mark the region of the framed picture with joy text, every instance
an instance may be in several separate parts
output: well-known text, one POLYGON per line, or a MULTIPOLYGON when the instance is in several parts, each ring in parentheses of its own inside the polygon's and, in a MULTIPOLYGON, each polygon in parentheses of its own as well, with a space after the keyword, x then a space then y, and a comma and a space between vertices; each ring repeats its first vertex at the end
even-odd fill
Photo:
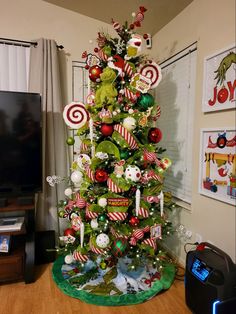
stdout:
POLYGON ((236 46, 233 45, 225 49, 205 58, 204 61, 204 70, 203 89, 203 93, 202 108, 203 112, 208 112, 217 111, 236 108, 236 78, 235 74, 236 60, 236 46))
POLYGON ((226 128, 206 129, 201 129, 201 145, 200 164, 199 187, 200 194, 234 205, 236 205, 236 127, 227 127, 226 128))

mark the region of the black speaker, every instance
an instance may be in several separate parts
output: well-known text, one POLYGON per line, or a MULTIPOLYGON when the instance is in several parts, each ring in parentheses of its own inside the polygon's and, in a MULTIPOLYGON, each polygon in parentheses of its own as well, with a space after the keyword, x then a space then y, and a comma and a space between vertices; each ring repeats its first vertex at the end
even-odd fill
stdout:
POLYGON ((36 232, 35 237, 35 263, 36 265, 54 262, 56 258, 55 243, 55 233, 54 229, 49 231, 42 231, 36 232))
POLYGON ((227 254, 213 245, 206 242, 203 242, 195 248, 197 249, 187 253, 186 261, 185 284, 185 299, 187 305, 194 314, 231 314, 236 313, 236 266, 227 254), (232 308, 232 312, 230 312, 230 308, 232 308), (225 310, 227 306, 227 311, 225 310))

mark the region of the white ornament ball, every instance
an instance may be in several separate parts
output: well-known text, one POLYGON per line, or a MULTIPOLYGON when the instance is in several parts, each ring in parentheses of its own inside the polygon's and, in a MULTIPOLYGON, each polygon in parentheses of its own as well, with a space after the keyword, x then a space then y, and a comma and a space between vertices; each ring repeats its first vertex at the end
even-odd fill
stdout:
POLYGON ((96 243, 98 247, 102 248, 106 248, 109 244, 110 240, 107 234, 103 233, 102 233, 98 235, 96 239, 96 243))
POLYGON ((67 190, 66 188, 64 192, 65 196, 70 197, 73 193, 72 189, 71 188, 67 188, 67 190))
POLYGON ((83 178, 83 174, 79 171, 74 171, 73 173, 72 171, 71 177, 71 181, 76 184, 78 184, 82 183, 83 178))
POLYGON ((97 229, 98 227, 98 223, 97 218, 95 218, 91 220, 90 224, 92 229, 97 229))
POLYGON ((107 199, 105 198, 100 198, 98 201, 98 205, 104 208, 105 207, 107 206, 107 199))
POLYGON ((132 117, 126 117, 123 121, 123 126, 129 131, 131 131, 135 129, 136 127, 136 120, 132 117))
POLYGON ((132 108, 128 110, 129 115, 130 114, 133 114, 134 112, 134 110, 132 108))
POLYGON ((130 165, 126 168, 125 173, 125 177, 128 181, 128 179, 134 182, 138 182, 140 180, 141 176, 141 171, 138 167, 133 165, 130 165))
POLYGON ((67 255, 66 255, 64 260, 66 264, 72 264, 74 260, 73 255, 71 254, 67 255))

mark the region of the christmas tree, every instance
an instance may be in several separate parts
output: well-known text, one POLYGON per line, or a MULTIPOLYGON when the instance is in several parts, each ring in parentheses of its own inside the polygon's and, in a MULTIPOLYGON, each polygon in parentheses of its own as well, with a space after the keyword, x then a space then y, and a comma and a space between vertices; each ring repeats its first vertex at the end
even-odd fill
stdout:
MULTIPOLYGON (((72 165, 68 188, 65 190, 66 200, 62 200, 59 205, 59 217, 68 219, 68 227, 61 238, 61 246, 58 251, 64 255, 66 264, 76 264, 76 268, 80 275, 70 278, 70 283, 96 294, 122 294, 120 287, 111 280, 117 277, 122 260, 126 266, 125 272, 132 272, 152 266, 152 275, 144 284, 148 290, 153 281, 160 279, 163 269, 169 261, 160 245, 163 238, 171 232, 171 224, 168 220, 167 212, 173 206, 170 193, 163 192, 164 173, 172 163, 164 154, 165 150, 159 144, 163 134, 156 124, 161 111, 151 93, 158 85, 161 79, 161 68, 141 52, 142 45, 148 35, 138 35, 136 31, 144 18, 145 7, 140 7, 138 12, 132 15, 134 20, 129 26, 127 22, 123 26, 112 20, 113 27, 117 34, 117 38, 113 38, 104 32, 98 32, 97 45, 93 53, 84 52, 82 56, 86 62, 86 68, 89 73, 89 83, 86 103, 74 102, 64 108, 63 117, 69 128, 77 131, 67 139, 67 145, 73 145, 77 136, 81 141, 81 150, 75 157, 72 165), (103 281, 95 285, 84 285, 102 275, 103 281), (85 268, 88 264, 93 266, 85 268)), ((126 279, 127 287, 126 293, 134 293, 146 290, 142 285, 136 289, 126 279)))

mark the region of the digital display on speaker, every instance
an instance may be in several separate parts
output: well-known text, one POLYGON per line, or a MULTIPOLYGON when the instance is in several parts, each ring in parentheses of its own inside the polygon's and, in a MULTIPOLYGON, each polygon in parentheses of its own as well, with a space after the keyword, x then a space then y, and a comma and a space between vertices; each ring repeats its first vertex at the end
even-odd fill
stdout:
POLYGON ((204 263, 200 260, 196 258, 195 259, 192 265, 191 272, 200 280, 204 282, 208 277, 212 269, 209 267, 204 263))

